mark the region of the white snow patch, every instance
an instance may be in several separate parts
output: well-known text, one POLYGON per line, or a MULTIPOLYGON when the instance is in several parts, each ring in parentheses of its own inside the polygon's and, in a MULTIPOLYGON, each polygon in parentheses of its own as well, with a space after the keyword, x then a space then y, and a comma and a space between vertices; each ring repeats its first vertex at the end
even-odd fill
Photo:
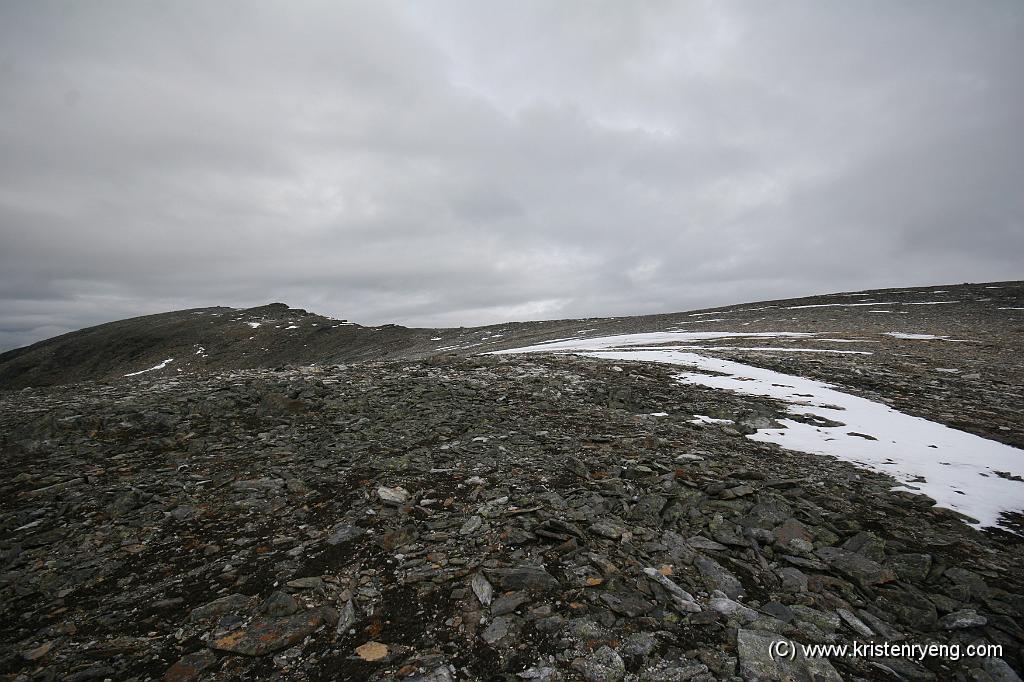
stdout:
POLYGON ((837 303, 815 304, 786 307, 791 310, 797 309, 831 307, 852 307, 873 306, 894 305, 896 302, 870 302, 866 303, 837 303))
POLYGON ((999 310, 1024 310, 1024 307, 1000 307, 999 310))
MULTIPOLYGON (((813 353, 847 354, 868 355, 872 355, 874 352, 867 351, 836 349, 796 348, 768 347, 721 346, 706 346, 702 348, 709 350, 722 350, 741 351, 746 350, 764 352, 780 352, 813 353)), ((693 346, 695 349, 701 347, 693 346)))
MULTIPOLYGON (((970 524, 980 528, 1000 525, 1002 513, 1024 511, 1024 483, 1000 477, 996 471, 1024 477, 1024 452, 1016 448, 897 411, 888 406, 836 390, 830 384, 683 351, 660 348, 656 350, 606 350, 610 348, 638 346, 691 335, 658 333, 586 339, 498 352, 506 353, 560 350, 603 359, 645 361, 686 366, 703 372, 686 371, 676 377, 682 382, 727 390, 742 394, 774 397, 790 404, 790 413, 815 415, 844 424, 836 427, 817 426, 790 419, 778 420, 786 428, 761 430, 747 437, 754 440, 775 443, 793 450, 831 456, 892 476, 900 483, 893 488, 926 494, 943 507, 953 509, 975 520, 970 524)), ((709 423, 707 417, 696 415, 697 423, 709 423)))
POLYGON ((948 336, 939 336, 928 334, 910 333, 890 332, 886 332, 886 335, 899 339, 910 340, 944 340, 948 339, 948 336))
POLYGON ((731 424, 735 422, 730 419, 722 419, 714 418, 704 415, 694 415, 694 419, 689 421, 690 423, 699 424, 731 424))
POLYGON ((725 321, 725 318, 711 318, 709 319, 704 319, 692 321, 684 321, 675 323, 675 325, 694 324, 706 323, 713 322, 725 321))
POLYGON ((669 413, 665 412, 657 412, 653 413, 649 413, 649 416, 658 417, 665 417, 669 416, 669 413))
POLYGON ((554 350, 599 350, 613 348, 679 342, 688 342, 729 338, 804 338, 813 337, 814 333, 798 332, 741 332, 713 331, 693 332, 668 331, 644 333, 616 335, 583 339, 574 338, 553 340, 521 348, 496 351, 493 354, 506 354, 532 352, 546 352, 554 350))
POLYGON ((928 301, 926 302, 904 302, 903 305, 933 305, 946 304, 959 303, 959 301, 928 301))
POLYGON ((890 475, 902 484, 893 488, 927 494, 943 507, 953 509, 976 520, 975 527, 999 526, 1001 513, 1024 511, 1024 483, 998 477, 996 470, 1024 477, 1024 451, 894 410, 886 405, 841 392, 824 383, 728 361, 712 359, 690 353, 667 351, 603 351, 584 353, 591 356, 619 360, 644 360, 691 366, 700 369, 727 373, 725 377, 691 372, 680 374, 680 381, 752 395, 770 396, 791 403, 790 413, 809 413, 844 423, 839 427, 819 427, 788 419, 778 420, 787 428, 761 430, 747 437, 757 441, 772 442, 793 450, 832 456, 890 475), (866 434, 878 440, 869 440, 851 433, 866 434))
POLYGON ((438 341, 442 340, 442 337, 431 337, 430 340, 433 341, 438 341))
POLYGON ((844 354, 872 355, 874 352, 839 349, 790 348, 778 347, 736 346, 713 346, 691 345, 675 346, 629 347, 634 350, 693 350, 726 351, 791 352, 844 354))
POLYGON ((288 329, 295 329, 300 328, 296 325, 290 325, 284 328, 287 330, 288 329))
POLYGON ((140 374, 157 370, 162 369, 168 365, 169 363, 173 362, 173 358, 169 358, 156 365, 153 367, 124 375, 125 377, 132 376, 136 376, 140 374))

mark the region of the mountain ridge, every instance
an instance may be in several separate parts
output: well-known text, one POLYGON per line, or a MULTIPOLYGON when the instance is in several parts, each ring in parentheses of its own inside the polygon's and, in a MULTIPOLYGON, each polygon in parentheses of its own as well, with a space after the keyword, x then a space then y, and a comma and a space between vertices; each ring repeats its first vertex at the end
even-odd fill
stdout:
MULTIPOLYGON (((1023 305, 1024 283, 1018 281, 880 289, 751 302, 687 311, 636 316, 598 317, 500 323, 475 327, 441 328, 411 328, 396 324, 366 326, 313 313, 278 302, 245 309, 218 306, 157 313, 100 324, 0 353, 0 390, 59 384, 85 380, 111 380, 150 368, 171 356, 178 364, 165 368, 171 374, 184 365, 195 370, 268 367, 290 364, 346 362, 390 358, 420 358, 438 352, 467 353, 502 349, 539 342, 592 325, 598 333, 635 333, 691 320, 709 313, 734 314, 737 309, 756 307, 814 306, 831 303, 843 297, 924 294, 937 290, 970 292, 973 298, 983 294, 996 309, 1002 303, 1023 305), (512 330, 512 334, 489 335, 492 330, 512 330)), ((925 315, 917 314, 911 319, 915 324, 925 315)), ((923 326, 935 325, 929 318, 923 326)))

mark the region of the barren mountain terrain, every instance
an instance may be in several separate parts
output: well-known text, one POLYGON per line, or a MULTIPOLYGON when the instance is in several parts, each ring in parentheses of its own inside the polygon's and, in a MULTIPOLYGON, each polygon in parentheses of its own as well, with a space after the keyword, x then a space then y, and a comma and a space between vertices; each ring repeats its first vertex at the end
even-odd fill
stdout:
POLYGON ((0 354, 0 675, 11 680, 619 680, 1018 680, 1024 666, 1024 281, 844 293, 653 316, 543 321, 454 329, 367 327, 275 304, 250 309, 206 308, 154 315, 101 325, 0 354), (775 643, 943 645, 944 654, 772 655, 775 643), (970 645, 989 646, 983 655, 951 654, 970 645))

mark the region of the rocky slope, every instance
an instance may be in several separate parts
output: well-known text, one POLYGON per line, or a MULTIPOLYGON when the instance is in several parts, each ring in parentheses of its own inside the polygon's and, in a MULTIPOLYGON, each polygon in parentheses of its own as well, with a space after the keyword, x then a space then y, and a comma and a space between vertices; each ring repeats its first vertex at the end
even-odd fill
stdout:
POLYGON ((673 367, 563 355, 473 355, 558 338, 667 329, 794 330, 817 336, 701 342, 705 354, 827 379, 849 390, 1012 444, 1022 443, 1020 342, 1022 287, 1006 283, 908 293, 870 292, 876 306, 847 306, 839 295, 655 317, 520 324, 469 330, 357 329, 283 308, 188 311, 101 327, 4 355, 0 370, 10 390, 0 392, 0 559, 0 674, 11 680, 169 679, 532 680, 1014 680, 1024 667, 1024 543, 1005 529, 979 532, 923 496, 893 492, 893 479, 849 464, 745 438, 787 413, 781 402, 676 382, 673 367), (773 660, 768 645, 777 638, 800 643, 989 644, 1002 650, 972 657, 871 655, 773 660), (97 334, 125 339, 121 348, 89 349, 97 334), (844 338, 835 346, 872 355, 819 352, 825 338, 844 338), (372 333, 396 339, 387 349, 358 339, 372 333), (352 336, 350 347, 330 346, 340 333, 352 336), (266 352, 237 357, 256 340, 266 352), (732 422, 698 423, 697 414, 732 422))

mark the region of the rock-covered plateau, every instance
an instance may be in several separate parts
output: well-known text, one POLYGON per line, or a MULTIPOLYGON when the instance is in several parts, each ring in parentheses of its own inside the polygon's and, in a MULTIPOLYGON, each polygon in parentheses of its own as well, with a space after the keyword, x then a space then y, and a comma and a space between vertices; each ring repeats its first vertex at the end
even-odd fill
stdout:
POLYGON ((278 305, 184 311, 102 325, 0 355, 0 675, 7 680, 586 680, 590 682, 716 680, 906 680, 1013 681, 1024 671, 1024 363, 1024 283, 1009 282, 837 294, 657 316, 536 322, 456 329, 365 327, 278 305), (844 654, 804 655, 801 644, 880 645, 844 654), (905 653, 931 644, 928 656, 905 653))

